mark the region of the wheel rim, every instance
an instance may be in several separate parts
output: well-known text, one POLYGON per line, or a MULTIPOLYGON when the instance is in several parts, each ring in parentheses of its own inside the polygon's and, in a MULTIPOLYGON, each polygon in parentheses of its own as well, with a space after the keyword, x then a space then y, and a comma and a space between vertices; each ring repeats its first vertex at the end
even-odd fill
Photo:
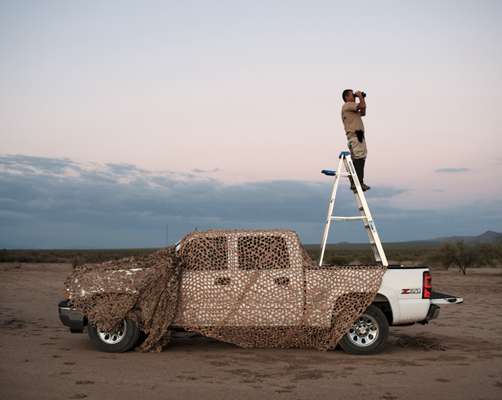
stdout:
POLYGON ((110 345, 116 344, 122 341, 125 336, 127 328, 125 319, 120 326, 120 327, 113 331, 106 331, 99 329, 97 330, 98 336, 102 342, 103 342, 110 345))
POLYGON ((352 326, 347 334, 349 341, 353 344, 359 347, 366 347, 370 346, 378 339, 379 333, 379 326, 375 318, 367 314, 364 314, 356 320, 352 326))

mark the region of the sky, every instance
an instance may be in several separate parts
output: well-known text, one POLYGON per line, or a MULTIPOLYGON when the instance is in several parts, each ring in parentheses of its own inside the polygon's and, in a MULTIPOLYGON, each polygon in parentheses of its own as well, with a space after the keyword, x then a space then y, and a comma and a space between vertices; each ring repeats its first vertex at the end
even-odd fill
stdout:
MULTIPOLYGON (((368 149, 366 180, 371 187, 367 197, 384 241, 410 240, 502 230, 502 113, 497 109, 502 100, 501 1, 360 1, 352 3, 332 1, 109 1, 1 1, 0 5, 0 248, 137 247, 158 246, 177 240, 192 229, 281 227, 295 229, 306 243, 319 242, 332 180, 318 173, 322 169, 336 167, 338 153, 347 147, 340 117, 343 88, 361 89, 367 93, 368 110, 364 119, 368 149)), ((364 241, 364 231, 358 224, 337 224, 330 241, 364 241)), ((345 187, 336 205, 340 212, 354 213, 354 203, 345 187)))

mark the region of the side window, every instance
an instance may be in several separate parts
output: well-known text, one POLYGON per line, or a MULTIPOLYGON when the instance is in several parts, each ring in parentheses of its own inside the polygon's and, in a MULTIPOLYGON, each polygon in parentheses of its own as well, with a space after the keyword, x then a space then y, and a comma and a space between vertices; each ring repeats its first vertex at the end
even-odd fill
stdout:
POLYGON ((224 235, 217 237, 197 237, 190 240, 180 248, 180 256, 182 263, 182 268, 190 270, 223 270, 228 269, 228 250, 227 239, 224 235))
POLYGON ((284 269, 289 267, 289 255, 285 238, 280 236, 251 236, 238 237, 238 260, 240 269, 249 270, 253 270, 284 269))

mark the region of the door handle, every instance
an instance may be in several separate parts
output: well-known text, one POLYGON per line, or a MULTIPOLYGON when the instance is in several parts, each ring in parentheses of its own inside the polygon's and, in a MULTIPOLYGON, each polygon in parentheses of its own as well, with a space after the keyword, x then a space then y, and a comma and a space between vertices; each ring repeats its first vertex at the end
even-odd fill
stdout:
POLYGON ((274 279, 274 283, 280 286, 287 286, 289 284, 290 280, 288 277, 278 277, 274 279))
POLYGON ((216 277, 214 281, 214 284, 217 285, 229 285, 231 280, 230 281, 230 277, 216 277))

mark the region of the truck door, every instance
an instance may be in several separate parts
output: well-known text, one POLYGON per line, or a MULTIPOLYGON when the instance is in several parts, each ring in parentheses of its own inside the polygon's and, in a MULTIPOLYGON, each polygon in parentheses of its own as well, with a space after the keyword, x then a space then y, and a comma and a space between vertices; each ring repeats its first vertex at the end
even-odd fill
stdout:
POLYGON ((302 264, 294 256, 298 254, 297 243, 286 234, 279 232, 243 232, 238 234, 236 238, 237 264, 235 275, 239 294, 237 300, 238 306, 233 315, 229 315, 228 325, 239 326, 253 326, 257 327, 286 326, 298 325, 301 321, 303 312, 303 283, 302 264))
POLYGON ((228 311, 236 301, 237 291, 236 281, 229 266, 229 239, 223 234, 211 236, 206 235, 189 238, 182 251, 182 274, 178 318, 174 323, 187 326, 213 326, 220 325, 227 315, 228 311))

